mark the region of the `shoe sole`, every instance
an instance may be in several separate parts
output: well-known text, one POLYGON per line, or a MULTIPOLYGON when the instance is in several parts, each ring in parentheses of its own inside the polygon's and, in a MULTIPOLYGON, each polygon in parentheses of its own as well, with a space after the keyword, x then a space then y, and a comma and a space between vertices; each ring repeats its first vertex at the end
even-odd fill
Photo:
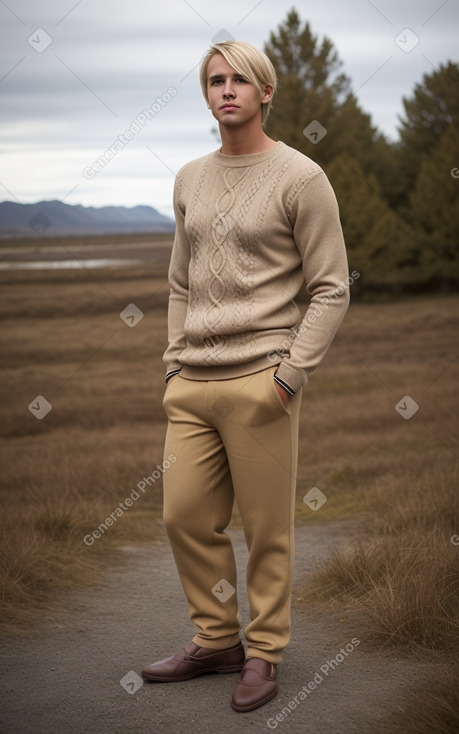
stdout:
POLYGON ((201 671, 184 676, 173 676, 169 677, 163 676, 146 676, 141 674, 143 679, 148 682, 178 682, 188 680, 203 675, 211 673, 216 673, 223 674, 240 672, 242 670, 244 663, 240 665, 221 668, 218 668, 201 671))
POLYGON ((246 706, 239 706, 235 705, 232 701, 230 702, 231 706, 235 711, 240 712, 248 712, 256 709, 262 706, 267 703, 271 700, 279 693, 277 689, 263 699, 253 704, 246 706))

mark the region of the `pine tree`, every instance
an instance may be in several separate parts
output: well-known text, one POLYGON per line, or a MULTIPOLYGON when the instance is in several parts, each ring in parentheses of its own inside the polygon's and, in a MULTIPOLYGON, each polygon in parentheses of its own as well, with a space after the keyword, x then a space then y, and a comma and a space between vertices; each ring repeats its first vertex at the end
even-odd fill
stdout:
POLYGON ((439 147, 441 139, 447 128, 451 125, 459 126, 459 64, 448 62, 430 75, 425 74, 422 83, 415 86, 412 98, 403 98, 405 116, 401 120, 399 131, 400 135, 400 163, 399 174, 401 178, 402 188, 405 193, 401 203, 406 204, 415 182, 425 156, 429 155, 439 147))
POLYGON ((459 182, 449 171, 459 168, 458 134, 459 114, 459 65, 448 62, 417 85, 411 98, 403 100, 406 115, 401 121, 399 144, 391 144, 373 127, 370 116, 363 112, 351 90, 350 80, 342 71, 342 64, 330 39, 315 37, 308 22, 303 23, 293 8, 264 47, 276 70, 279 86, 266 128, 267 134, 286 143, 312 158, 323 166, 337 194, 351 268, 361 273, 357 288, 393 290, 440 286, 447 288, 459 282, 458 255, 459 238, 457 212, 459 182))
POLYGON ((325 36, 321 41, 314 35, 308 22, 303 25, 296 11, 292 9, 288 14, 285 22, 281 23, 276 33, 271 32, 269 41, 264 49, 276 69, 279 85, 266 128, 267 134, 275 139, 279 139, 314 159, 327 170, 327 164, 338 155, 345 152, 354 157, 366 173, 372 172, 377 176, 384 196, 389 195, 391 188, 386 166, 390 145, 372 126, 370 116, 362 111, 351 91, 350 80, 341 70, 342 64, 330 39, 325 36), (312 134, 308 134, 308 125, 317 121, 325 129, 315 136, 316 127, 312 127, 312 134))
POLYGON ((414 190, 410 198, 412 221, 415 229, 419 255, 420 277, 424 285, 445 290, 459 286, 459 131, 454 125, 450 125, 441 136, 440 145, 428 156, 424 156, 414 190))
MULTIPOLYGON (((325 37, 320 45, 317 38, 313 35, 308 22, 302 29, 298 14, 292 9, 288 14, 285 22, 280 24, 277 35, 271 31, 269 42, 265 46, 265 52, 271 60, 276 70, 279 84, 266 130, 267 134, 276 139, 282 139, 288 144, 306 154, 311 153, 314 144, 303 134, 303 130, 311 121, 316 120, 328 130, 331 121, 335 115, 337 107, 344 102, 349 91, 349 83, 344 74, 339 73, 341 64, 330 40, 325 37)), ((327 155, 328 142, 314 150, 316 160, 321 164, 330 159, 327 155)))
POLYGON ((392 210, 381 195, 377 179, 372 175, 365 174, 357 160, 345 152, 337 157, 329 164, 327 172, 338 199, 341 219, 348 255, 350 270, 357 270, 360 275, 358 282, 357 292, 363 288, 389 292, 400 290, 404 287, 415 284, 417 275, 412 232, 392 210))

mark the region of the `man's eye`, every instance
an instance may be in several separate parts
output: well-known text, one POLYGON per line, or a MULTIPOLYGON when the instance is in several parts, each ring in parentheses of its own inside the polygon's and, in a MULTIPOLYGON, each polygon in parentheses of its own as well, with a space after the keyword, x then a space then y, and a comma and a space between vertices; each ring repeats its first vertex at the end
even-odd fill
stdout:
MULTIPOLYGON (((211 86, 218 85, 224 82, 222 81, 224 80, 214 80, 211 82, 211 86)), ((245 78, 241 77, 237 78, 236 77, 235 81, 243 83, 247 83, 247 81, 245 78)))

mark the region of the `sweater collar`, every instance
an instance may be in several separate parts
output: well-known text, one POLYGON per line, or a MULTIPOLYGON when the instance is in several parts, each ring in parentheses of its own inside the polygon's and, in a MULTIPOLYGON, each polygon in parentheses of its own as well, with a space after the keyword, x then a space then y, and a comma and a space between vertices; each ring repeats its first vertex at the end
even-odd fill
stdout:
POLYGON ((228 168, 246 167, 261 163, 273 158, 285 148, 285 144, 281 141, 277 141, 279 142, 272 148, 262 152, 244 155, 226 155, 221 153, 220 150, 215 151, 213 155, 213 162, 221 166, 228 168))

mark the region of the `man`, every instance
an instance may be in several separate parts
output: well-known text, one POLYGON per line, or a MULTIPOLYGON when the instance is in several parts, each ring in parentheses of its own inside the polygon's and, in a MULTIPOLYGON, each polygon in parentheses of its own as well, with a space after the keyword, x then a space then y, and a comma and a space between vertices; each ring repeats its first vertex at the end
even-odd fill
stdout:
POLYGON ((169 420, 164 453, 178 458, 164 475, 164 522, 194 624, 200 629, 191 642, 171 657, 146 667, 141 674, 148 681, 182 681, 205 673, 242 671, 230 703, 235 711, 251 711, 271 700, 277 693, 276 670, 290 637, 290 608, 294 550, 293 542, 299 413, 303 386, 329 347, 348 307, 347 261, 335 196, 322 169, 305 155, 268 137, 263 130, 277 82, 274 68, 264 53, 245 43, 230 41, 212 45, 201 65, 201 86, 209 109, 218 122, 222 143, 221 149, 185 165, 177 174, 174 192, 176 234, 170 263, 169 344, 164 356, 167 386, 163 404, 169 420), (236 588, 236 567, 231 541, 225 530, 230 521, 234 497, 237 501, 248 549, 247 586, 251 620, 245 630, 247 658, 241 643, 236 588), (302 321, 294 299, 305 280, 312 299, 302 321))

